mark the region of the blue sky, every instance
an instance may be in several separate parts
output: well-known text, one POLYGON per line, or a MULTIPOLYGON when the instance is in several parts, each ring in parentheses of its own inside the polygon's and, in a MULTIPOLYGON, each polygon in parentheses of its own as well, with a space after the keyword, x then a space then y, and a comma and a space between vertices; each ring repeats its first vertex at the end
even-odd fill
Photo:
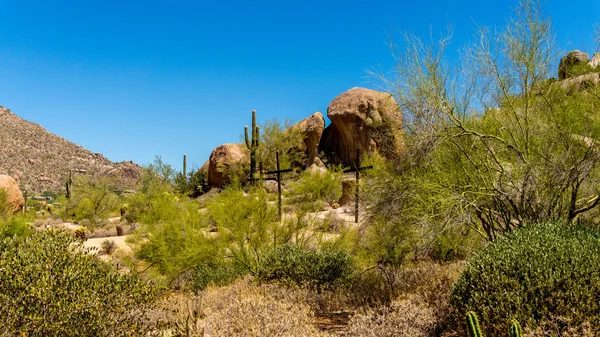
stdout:
MULTIPOLYGON (((182 153, 187 153, 189 163, 201 166, 214 147, 224 143, 239 142, 244 125, 250 124, 251 109, 257 109, 259 122, 274 118, 298 121, 317 111, 325 113, 329 102, 337 95, 355 86, 373 87, 377 84, 364 71, 373 67, 393 68, 393 59, 387 46, 389 33, 407 30, 424 37, 441 32, 451 23, 455 29, 451 50, 457 50, 472 37, 474 25, 503 25, 516 1, 431 0, 427 1, 194 1, 132 1, 128 0, 76 1, 0 0, 0 102, 21 117, 41 125, 52 132, 115 161, 132 160, 140 164, 151 163, 157 154, 180 170, 182 153)), ((552 18, 559 47, 565 50, 578 49, 593 52, 593 30, 600 17, 600 2, 596 0, 548 1, 547 12, 552 18)))

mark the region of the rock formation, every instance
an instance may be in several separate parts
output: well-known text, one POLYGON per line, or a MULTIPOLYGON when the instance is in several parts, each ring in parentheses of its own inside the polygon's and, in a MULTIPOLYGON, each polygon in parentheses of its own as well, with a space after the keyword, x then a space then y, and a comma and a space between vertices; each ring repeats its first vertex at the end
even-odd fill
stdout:
POLYGON ((244 144, 224 144, 215 148, 210 155, 208 169, 208 183, 210 187, 220 187, 229 183, 230 183, 232 175, 244 176, 245 169, 248 170, 249 153, 244 144))
POLYGON ((6 191, 7 197, 7 201, 12 212, 15 213, 22 209, 24 205, 24 199, 20 189, 16 181, 11 177, 7 175, 0 175, 0 188, 2 188, 6 191))
POLYGON ((100 154, 91 152, 80 146, 49 132, 39 125, 22 119, 8 109, 0 106, 0 174, 6 174, 11 176, 20 184, 27 187, 32 192, 42 192, 47 190, 58 191, 64 191, 64 184, 71 170, 82 170, 91 175, 102 175, 106 174, 122 179, 120 189, 135 189, 134 185, 143 168, 131 162, 113 163, 100 154))
POLYGON ((319 151, 323 151, 330 159, 336 160, 345 165, 350 165, 355 162, 356 150, 358 148, 369 153, 376 150, 385 156, 391 158, 403 150, 402 129, 402 116, 398 105, 390 94, 364 88, 352 88, 334 99, 329 105, 327 115, 332 122, 324 131, 319 146, 319 151))
POLYGON ((315 113, 292 126, 293 129, 299 129, 303 136, 303 143, 302 150, 307 154, 307 166, 311 166, 317 159, 319 144, 322 135, 325 128, 325 121, 323 115, 319 112, 315 112, 315 113))
POLYGON ((355 199, 356 191, 356 179, 353 177, 349 178, 344 178, 342 181, 342 194, 338 202, 339 205, 342 206, 349 205, 353 203, 355 199))
POLYGON ((588 54, 577 50, 575 50, 570 52, 561 59, 559 66, 558 75, 558 79, 561 80, 571 77, 570 70, 575 66, 583 64, 589 64, 590 60, 588 54))

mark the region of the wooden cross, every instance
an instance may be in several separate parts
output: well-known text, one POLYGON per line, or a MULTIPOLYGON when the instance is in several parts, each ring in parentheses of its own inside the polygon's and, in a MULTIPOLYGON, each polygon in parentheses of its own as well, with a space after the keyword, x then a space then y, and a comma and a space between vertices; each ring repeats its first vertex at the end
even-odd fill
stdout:
POLYGON ((369 166, 361 167, 360 164, 360 148, 356 148, 356 161, 354 167, 354 168, 344 170, 343 172, 346 173, 355 172, 356 179, 355 200, 355 223, 358 223, 359 215, 359 185, 360 171, 362 171, 373 168, 373 166, 369 166))
MULTIPOLYGON (((282 170, 280 169, 279 154, 280 153, 276 152, 276 170, 274 171, 269 171, 265 172, 267 175, 272 174, 277 174, 276 178, 267 178, 263 180, 273 180, 277 181, 278 187, 278 214, 280 220, 282 217, 282 209, 281 182, 281 173, 291 172, 294 170, 292 169, 286 169, 282 170)), ((262 175, 262 162, 261 164, 261 177, 262 175)))

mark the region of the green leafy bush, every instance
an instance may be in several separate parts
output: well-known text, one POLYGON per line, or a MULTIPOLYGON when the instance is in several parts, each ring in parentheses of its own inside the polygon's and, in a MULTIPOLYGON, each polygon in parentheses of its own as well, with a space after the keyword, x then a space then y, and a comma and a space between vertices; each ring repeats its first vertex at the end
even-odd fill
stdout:
POLYGON ((556 317, 561 317, 577 325, 587 321, 598 329, 600 325, 600 243, 600 230, 567 226, 556 223, 541 225, 532 225, 516 231, 490 244, 471 259, 453 289, 451 302, 457 313, 457 321, 462 319, 466 311, 476 311, 488 335, 503 335, 508 330, 509 318, 513 318, 532 329, 556 317))
POLYGON ((101 249, 104 254, 106 254, 110 255, 118 248, 114 240, 105 239, 101 244, 101 249))
POLYGON ((208 263, 206 264, 199 265, 194 268, 193 277, 193 290, 198 291, 205 290, 209 285, 224 286, 230 284, 230 283, 248 273, 247 268, 242 265, 234 263, 208 263))
POLYGON ((20 215, 15 215, 5 220, 0 220, 0 240, 6 238, 17 236, 28 236, 31 232, 31 226, 27 223, 27 219, 20 215))
POLYGON ((132 274, 123 275, 111 265, 100 261, 94 256, 87 253, 69 233, 49 230, 27 236, 0 241, 0 316, 2 320, 0 327, 0 335, 9 336, 140 336, 151 329, 145 323, 144 314, 155 294, 155 289, 132 274))
POLYGON ((342 193, 342 188, 341 183, 342 175, 340 172, 328 170, 323 171, 315 170, 307 170, 302 173, 297 181, 291 183, 289 194, 290 200, 293 205, 300 205, 307 208, 308 211, 316 211, 328 203, 337 202, 342 193))
POLYGON ((307 284, 317 286, 325 286, 348 281, 353 269, 353 264, 351 258, 345 251, 328 248, 320 250, 306 250, 290 244, 286 244, 276 248, 262 260, 259 270, 259 278, 264 281, 278 281, 289 282, 297 284, 307 284))

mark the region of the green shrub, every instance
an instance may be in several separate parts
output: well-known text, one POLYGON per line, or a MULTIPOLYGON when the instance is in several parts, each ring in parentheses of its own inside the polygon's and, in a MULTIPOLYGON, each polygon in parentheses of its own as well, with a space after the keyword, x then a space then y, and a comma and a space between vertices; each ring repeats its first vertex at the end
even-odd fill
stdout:
POLYGON ((532 329, 556 317, 561 317, 576 325, 589 322, 598 329, 600 325, 600 243, 600 231, 596 229, 589 229, 552 223, 544 225, 532 225, 516 231, 490 244, 471 259, 464 269, 452 292, 451 303, 456 310, 457 320, 462 320, 466 311, 475 311, 481 318, 482 325, 487 335, 504 335, 509 328, 509 318, 513 318, 532 329))
POLYGON ((290 187, 289 195, 291 203, 295 205, 301 205, 308 207, 307 211, 316 211, 328 203, 337 202, 342 193, 342 188, 341 184, 342 174, 339 172, 327 170, 325 171, 313 170, 307 170, 302 173, 297 181, 291 183, 290 187))
POLYGON ((111 265, 100 261, 94 256, 89 254, 66 232, 48 230, 28 236, 0 241, 0 316, 2 320, 0 327, 0 335, 7 336, 142 336, 151 329, 145 325, 144 314, 155 294, 155 290, 133 274, 123 275, 111 265))
POLYGON ((101 244, 101 249, 104 254, 110 255, 118 248, 114 240, 105 239, 101 244))
POLYGON ((15 215, 6 220, 0 220, 0 240, 6 238, 17 236, 28 236, 31 232, 31 226, 27 222, 27 221, 23 216, 15 215))
POLYGON ((206 289, 209 285, 224 286, 229 284, 235 280, 247 274, 248 270, 243 265, 232 263, 223 263, 219 264, 215 263, 209 263, 205 264, 199 265, 194 268, 193 278, 192 282, 194 291, 200 291, 206 289))
POLYGON ((262 261, 259 268, 259 278, 264 281, 279 281, 318 286, 325 286, 348 281, 353 269, 353 264, 349 255, 344 251, 327 248, 320 250, 306 250, 290 244, 286 244, 276 248, 268 255, 262 261))

